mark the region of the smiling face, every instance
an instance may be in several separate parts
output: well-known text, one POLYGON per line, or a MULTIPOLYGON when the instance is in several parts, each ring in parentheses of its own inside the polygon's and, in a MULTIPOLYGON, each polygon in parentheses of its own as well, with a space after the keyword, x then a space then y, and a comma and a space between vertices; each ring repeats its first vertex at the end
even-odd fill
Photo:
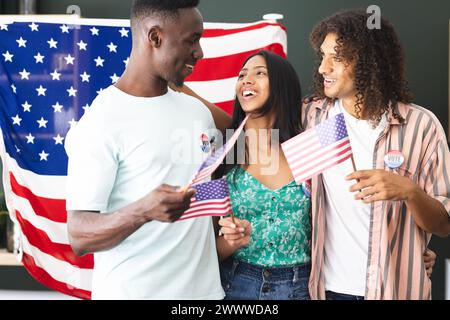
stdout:
POLYGON ((192 72, 197 61, 203 57, 203 52, 200 43, 200 39, 203 33, 203 19, 198 9, 194 8, 178 9, 179 16, 167 25, 163 32, 161 46, 159 52, 159 65, 162 78, 169 82, 172 82, 181 87, 184 81, 192 72))
POLYGON ((248 60, 240 72, 236 86, 236 95, 243 110, 247 113, 255 112, 265 105, 268 99, 270 94, 269 78, 267 66, 265 59, 260 55, 256 55, 248 60))
POLYGON ((355 86, 354 65, 345 61, 340 57, 336 51, 337 43, 337 34, 331 33, 327 35, 320 48, 322 56, 322 60, 318 71, 324 78, 323 86, 325 95, 329 98, 343 99, 344 106, 351 108, 355 105, 357 91, 355 86))

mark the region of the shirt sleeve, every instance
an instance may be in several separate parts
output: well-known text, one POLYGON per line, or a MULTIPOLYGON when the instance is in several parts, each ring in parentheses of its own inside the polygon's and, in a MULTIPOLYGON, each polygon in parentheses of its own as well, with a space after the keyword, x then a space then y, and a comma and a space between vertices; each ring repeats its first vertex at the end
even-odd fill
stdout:
POLYGON ((77 126, 70 130, 67 136, 65 146, 68 157, 68 171, 66 189, 66 210, 72 210, 95 211, 105 212, 107 209, 109 197, 113 187, 118 167, 118 163, 113 142, 97 127, 79 123, 77 126))
POLYGON ((442 127, 440 124, 436 124, 436 129, 433 135, 433 139, 428 149, 432 152, 422 171, 424 175, 423 177, 425 181, 425 192, 437 200, 441 202, 450 216, 450 154, 446 138, 442 127))

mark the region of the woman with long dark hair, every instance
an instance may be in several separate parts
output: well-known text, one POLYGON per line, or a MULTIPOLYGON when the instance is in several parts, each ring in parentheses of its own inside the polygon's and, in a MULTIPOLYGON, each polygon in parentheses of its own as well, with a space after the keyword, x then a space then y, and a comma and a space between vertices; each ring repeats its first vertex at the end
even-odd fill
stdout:
MULTIPOLYGON (((243 162, 223 166, 228 181, 235 220, 228 218, 219 220, 221 235, 217 237, 217 248, 221 265, 222 284, 226 293, 226 299, 276 299, 280 300, 295 299, 309 299, 308 284, 310 269, 310 241, 311 233, 310 210, 310 199, 301 186, 296 184, 280 146, 285 141, 301 133, 300 118, 301 89, 298 77, 293 67, 288 61, 273 53, 266 51, 261 51, 247 58, 240 72, 236 86, 236 98, 231 128, 236 129, 248 114, 249 118, 244 128, 246 138, 243 162)), ((234 152, 239 153, 236 147, 234 152)))

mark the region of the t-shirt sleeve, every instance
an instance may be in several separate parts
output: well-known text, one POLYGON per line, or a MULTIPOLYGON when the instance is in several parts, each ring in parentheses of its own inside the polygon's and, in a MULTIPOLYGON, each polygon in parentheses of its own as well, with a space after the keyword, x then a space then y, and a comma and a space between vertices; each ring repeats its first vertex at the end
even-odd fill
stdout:
POLYGON ((108 200, 113 187, 116 176, 118 165, 114 143, 99 129, 91 124, 91 126, 80 123, 70 131, 67 136, 65 146, 68 157, 68 171, 66 189, 66 210, 72 210, 95 211, 105 212, 107 209, 108 200))

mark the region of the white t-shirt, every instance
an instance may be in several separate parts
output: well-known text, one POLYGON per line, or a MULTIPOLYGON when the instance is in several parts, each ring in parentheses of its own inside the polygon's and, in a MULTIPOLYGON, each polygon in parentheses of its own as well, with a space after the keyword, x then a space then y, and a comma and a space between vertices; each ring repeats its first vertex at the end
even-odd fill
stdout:
MULTIPOLYGON (((99 211, 103 213, 112 213, 138 200, 160 185, 185 186, 206 155, 201 151, 200 136, 215 127, 211 113, 200 101, 186 95, 169 90, 167 94, 152 98, 135 97, 127 94, 112 85, 97 97, 89 110, 67 136, 65 146, 69 157, 67 191, 67 210, 99 211)), ((172 223, 150 222, 145 224, 121 243, 112 249, 94 254, 95 267, 93 272, 92 299, 221 299, 225 296, 221 286, 212 220, 209 216, 172 223)))
MULTIPOLYGON (((326 225, 324 271, 326 290, 347 294, 361 296, 365 296, 366 273, 368 254, 368 250, 370 215, 370 206, 354 199, 355 194, 348 190, 356 181, 346 181, 345 177, 354 171, 351 160, 348 160, 324 172, 323 178, 326 195, 326 225)), ((374 129, 368 121, 356 119, 345 110, 341 101, 337 101, 330 111, 330 117, 340 113, 344 114, 349 137, 357 170, 373 169, 373 154, 376 142, 386 125, 386 117, 383 117, 378 127, 374 129)))

